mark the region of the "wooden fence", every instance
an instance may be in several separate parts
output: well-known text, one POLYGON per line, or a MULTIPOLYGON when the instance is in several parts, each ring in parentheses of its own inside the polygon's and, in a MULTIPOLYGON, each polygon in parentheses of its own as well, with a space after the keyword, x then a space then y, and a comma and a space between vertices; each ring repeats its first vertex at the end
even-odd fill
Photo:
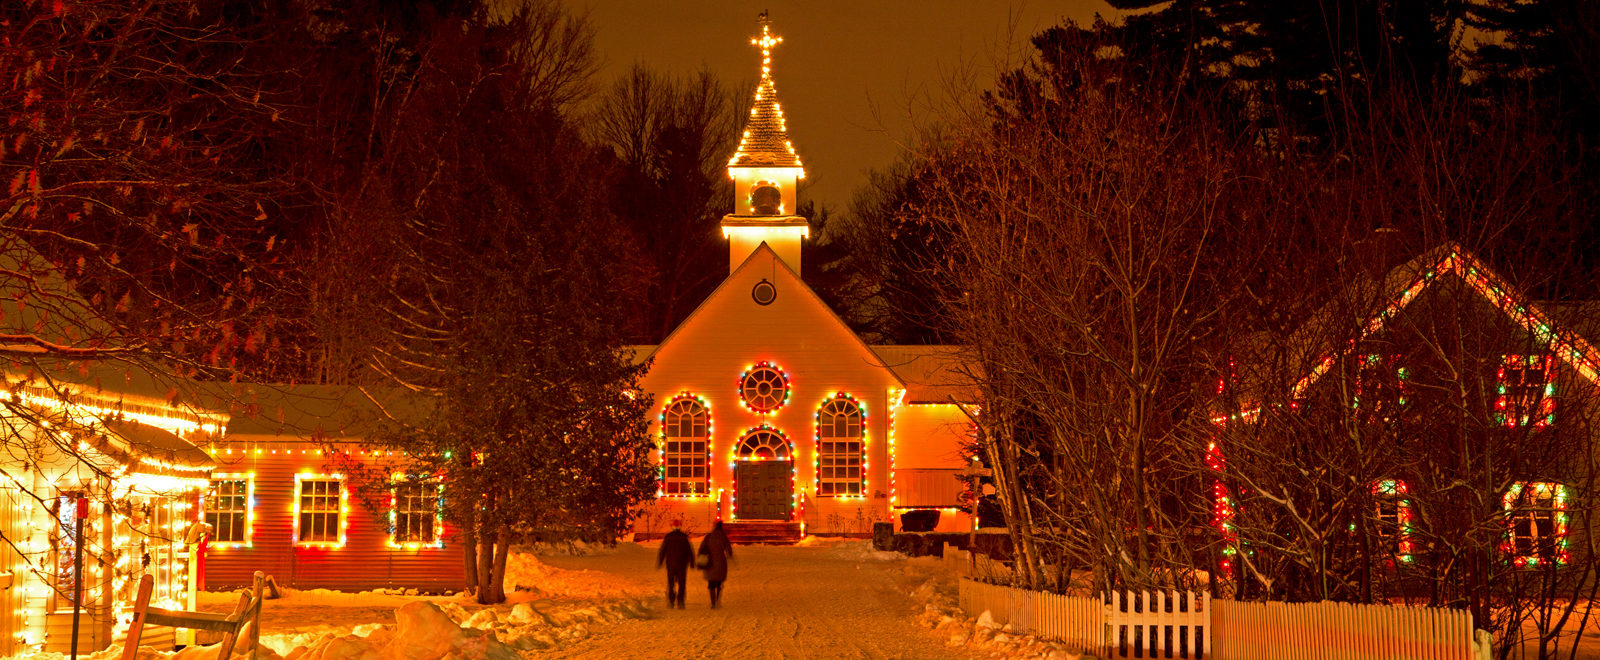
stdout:
POLYGON ((1064 643, 1068 647, 1106 657, 1175 658, 1215 658, 1219 660, 1489 660, 1491 645, 1488 633, 1474 628, 1470 614, 1459 610, 1337 603, 1253 603, 1210 599, 1209 594, 1190 592, 1118 592, 1109 597, 1074 597, 989 584, 965 576, 1000 570, 947 547, 944 561, 963 576, 959 581, 959 604, 964 611, 975 616, 987 610, 995 623, 1064 643))
POLYGON ((1321 660, 1325 659, 1476 660, 1489 658, 1490 645, 1486 631, 1475 633, 1471 614, 1460 610, 1328 602, 1306 603, 1262 603, 1214 600, 1212 623, 1216 657, 1228 660, 1321 660))

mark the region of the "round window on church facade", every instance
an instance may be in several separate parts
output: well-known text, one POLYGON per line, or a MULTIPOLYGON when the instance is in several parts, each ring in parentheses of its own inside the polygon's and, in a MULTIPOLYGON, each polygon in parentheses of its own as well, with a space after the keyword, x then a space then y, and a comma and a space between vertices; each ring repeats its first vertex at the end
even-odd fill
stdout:
POLYGON ((764 306, 769 305, 776 300, 776 289, 773 283, 765 279, 763 279, 752 288, 752 297, 757 304, 764 306))
POLYGON ((789 388, 787 377, 781 370, 769 363, 764 362, 754 366, 740 378, 740 392, 745 405, 752 410, 763 413, 775 411, 785 403, 789 394, 789 388))

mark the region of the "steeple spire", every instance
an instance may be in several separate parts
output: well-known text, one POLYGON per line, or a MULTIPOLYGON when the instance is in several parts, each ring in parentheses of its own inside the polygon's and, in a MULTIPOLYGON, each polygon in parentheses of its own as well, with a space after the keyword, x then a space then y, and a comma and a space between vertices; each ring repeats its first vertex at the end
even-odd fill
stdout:
POLYGON ((750 42, 761 49, 761 78, 756 89, 749 119, 737 150, 729 163, 729 167, 803 167, 787 134, 785 118, 779 102, 772 71, 772 50, 784 40, 771 32, 771 20, 764 10, 757 19, 762 33, 750 42))
POLYGON ((763 242, 797 273, 800 269, 801 242, 810 233, 806 218, 796 215, 798 181, 806 174, 787 134, 786 121, 779 101, 772 73, 772 50, 784 40, 773 33, 767 12, 758 15, 759 35, 750 42, 761 50, 761 75, 739 146, 728 165, 729 176, 734 180, 734 212, 724 217, 722 225, 724 235, 730 239, 730 273, 746 260, 763 242))

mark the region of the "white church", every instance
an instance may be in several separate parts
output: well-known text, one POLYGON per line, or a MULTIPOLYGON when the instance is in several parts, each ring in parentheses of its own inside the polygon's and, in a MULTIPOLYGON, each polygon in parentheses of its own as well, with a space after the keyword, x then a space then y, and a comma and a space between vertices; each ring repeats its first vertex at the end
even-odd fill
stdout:
POLYGON ((898 531, 902 513, 938 510, 937 531, 967 531, 973 519, 958 509, 965 486, 956 476, 966 465, 963 446, 970 442, 974 404, 953 346, 868 345, 801 280, 801 244, 810 235, 807 220, 795 214, 797 185, 806 173, 788 136, 772 73, 772 49, 781 42, 762 15, 760 35, 751 42, 761 49, 762 73, 741 141, 727 168, 734 183, 735 209, 720 223, 730 246, 730 274, 713 293, 658 345, 637 347, 636 360, 654 359, 642 383, 658 407, 651 431, 658 436, 661 480, 657 500, 635 524, 635 538, 657 537, 680 519, 691 533, 704 533, 716 519, 726 522, 736 540, 786 541, 808 534, 869 534, 874 522, 894 522, 898 531))

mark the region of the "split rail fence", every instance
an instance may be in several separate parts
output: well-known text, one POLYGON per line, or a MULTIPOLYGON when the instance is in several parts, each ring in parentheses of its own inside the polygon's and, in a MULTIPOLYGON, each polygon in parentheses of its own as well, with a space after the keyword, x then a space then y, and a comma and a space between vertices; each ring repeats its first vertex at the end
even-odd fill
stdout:
POLYGON ((1125 592, 1103 597, 1068 596, 989 584, 965 576, 974 572, 991 577, 1003 572, 996 564, 972 566, 966 553, 947 548, 945 561, 960 570, 959 598, 961 609, 975 616, 987 610, 994 622, 1105 657, 1170 658, 1215 658, 1219 660, 1325 660, 1342 659, 1425 660, 1488 660, 1491 646, 1488 633, 1475 630, 1469 613, 1454 610, 1340 603, 1254 603, 1212 599, 1204 592, 1125 592))

